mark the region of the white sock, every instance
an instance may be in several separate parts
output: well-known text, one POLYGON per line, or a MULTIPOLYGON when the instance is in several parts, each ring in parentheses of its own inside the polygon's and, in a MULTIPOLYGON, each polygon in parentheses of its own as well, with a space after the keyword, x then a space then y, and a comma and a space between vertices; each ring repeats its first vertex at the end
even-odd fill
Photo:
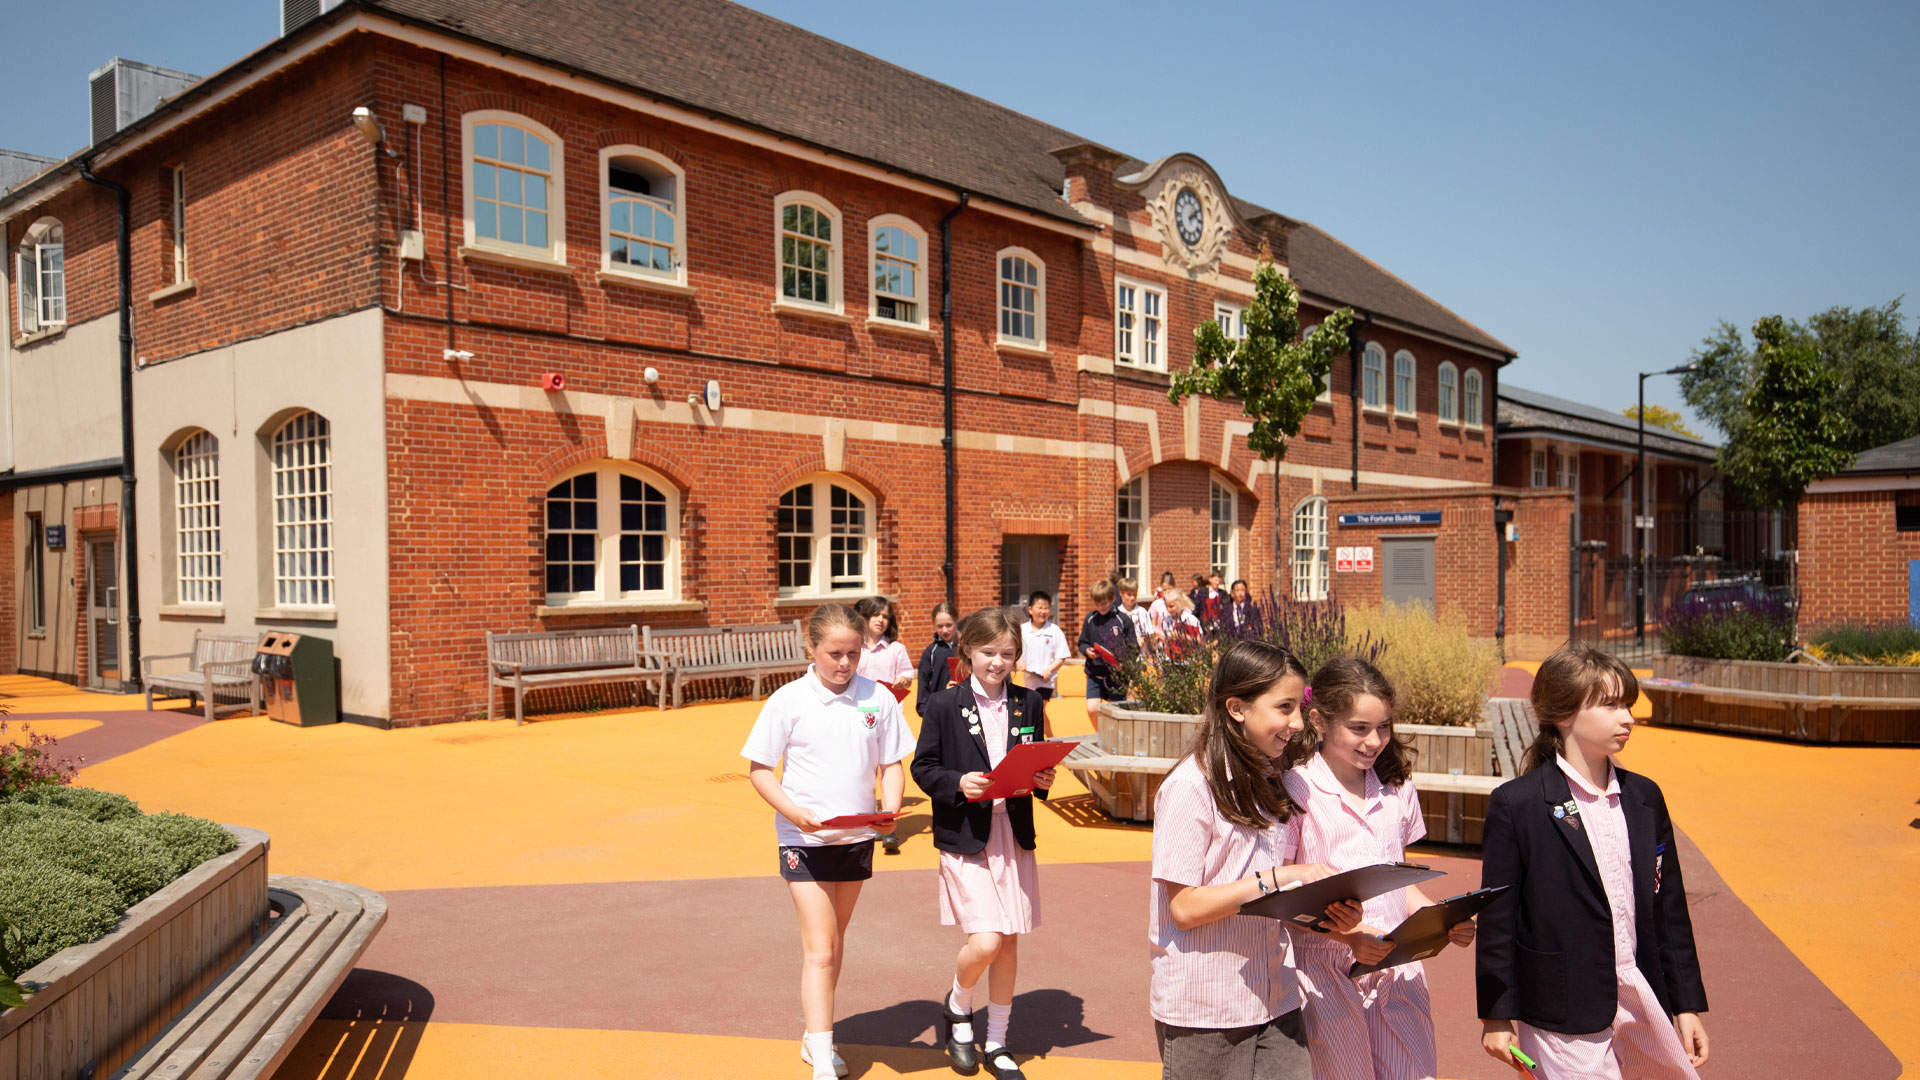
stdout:
POLYGON ((1006 1035, 1011 1013, 1011 1003, 1001 1004, 990 1000, 987 1007, 988 1017, 988 1030, 985 1046, 986 1052, 990 1055, 997 1049, 1004 1048, 1006 1035))
POLYGON ((806 1032, 803 1037, 813 1069, 815 1080, 833 1080, 837 1076, 833 1062, 833 1037, 832 1030, 824 1032, 806 1032))
MULTIPOLYGON (((970 988, 960 987, 956 977, 946 1006, 954 1015, 965 1015, 970 1018, 973 1010, 970 988)), ((974 1039, 973 1027, 970 1020, 952 1023, 953 1039, 963 1043, 972 1043, 974 1039)))

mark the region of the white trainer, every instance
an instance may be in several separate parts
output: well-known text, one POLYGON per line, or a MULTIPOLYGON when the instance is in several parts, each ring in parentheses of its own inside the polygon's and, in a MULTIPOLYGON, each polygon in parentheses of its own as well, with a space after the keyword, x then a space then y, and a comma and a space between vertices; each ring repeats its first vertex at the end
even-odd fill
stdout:
MULTIPOLYGON (((847 1064, 839 1054, 835 1045, 832 1054, 832 1064, 835 1077, 848 1077, 849 1070, 847 1064)), ((803 1038, 800 1049, 800 1057, 804 1064, 812 1065, 811 1057, 803 1038)))

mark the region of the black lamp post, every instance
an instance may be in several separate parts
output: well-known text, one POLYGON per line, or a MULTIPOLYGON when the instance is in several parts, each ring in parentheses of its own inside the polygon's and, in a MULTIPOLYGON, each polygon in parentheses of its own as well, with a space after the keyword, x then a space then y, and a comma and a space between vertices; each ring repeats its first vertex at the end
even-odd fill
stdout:
POLYGON ((1647 378, 1659 375, 1681 375, 1694 371, 1697 365, 1690 363, 1662 371, 1641 373, 1638 377, 1638 443, 1632 528, 1635 576, 1636 646, 1644 646, 1645 638, 1647 579, 1646 541, 1642 525, 1642 511, 1646 506, 1645 416, 1644 385, 1647 378))

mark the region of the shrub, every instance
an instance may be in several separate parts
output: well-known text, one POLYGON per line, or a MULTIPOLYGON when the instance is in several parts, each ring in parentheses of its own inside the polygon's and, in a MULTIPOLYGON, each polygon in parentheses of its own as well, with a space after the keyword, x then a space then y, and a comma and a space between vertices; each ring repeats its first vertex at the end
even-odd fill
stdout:
POLYGON ((35 821, 50 817, 63 817, 72 818, 81 816, 70 810, 48 805, 9 801, 0 801, 0 831, 4 831, 24 821, 35 821))
POLYGON ((1906 622, 1892 622, 1881 624, 1848 624, 1825 628, 1811 634, 1805 651, 1829 663, 1920 667, 1920 627, 1906 622))
MULTIPOLYGON (((76 759, 55 759, 52 754, 58 739, 33 730, 31 724, 21 723, 18 727, 21 736, 0 743, 0 799, 36 786, 70 784, 79 767, 76 759)), ((8 721, 0 720, 0 736, 4 736, 9 729, 8 721)))
POLYGON ((1662 638, 1668 654, 1713 659, 1765 661, 1782 661, 1787 657, 1793 634, 1793 618, 1784 605, 1768 597, 1736 606, 1701 595, 1683 598, 1668 607, 1662 617, 1662 638))
POLYGON ((11 802, 55 807, 71 811, 91 820, 102 822, 138 818, 141 814, 138 805, 125 795, 94 789, 41 784, 26 789, 12 796, 11 802))
POLYGON ((68 946, 93 940, 115 929, 123 912, 118 890, 109 882, 36 857, 18 858, 11 855, 0 859, 0 913, 14 932, 10 958, 23 972, 68 946))
POLYGON ((175 878, 174 858, 161 842, 113 823, 96 822, 73 814, 50 814, 40 818, 23 820, 0 832, 0 864, 11 865, 30 862, 50 864, 107 881, 117 893, 119 909, 128 908, 175 878))
POLYGON ((1436 619, 1431 609, 1420 603, 1388 604, 1376 609, 1357 608, 1348 613, 1347 623, 1363 637, 1392 643, 1373 661, 1394 685, 1396 697, 1394 716, 1395 722, 1473 727, 1482 718, 1484 705, 1501 665, 1497 647, 1490 641, 1473 641, 1466 628, 1464 614, 1454 611, 1436 619))
POLYGON ((1386 643, 1367 633, 1353 634, 1349 628, 1344 607, 1336 596, 1320 602, 1295 601, 1270 587, 1266 599, 1260 603, 1260 638, 1290 649, 1311 674, 1329 660, 1342 656, 1357 656, 1377 665, 1386 643))
POLYGON ((237 839, 223 827, 209 820, 172 813, 156 813, 117 823, 116 827, 127 830, 156 841, 165 848, 173 861, 173 874, 178 877, 206 860, 233 850, 237 847, 237 839))

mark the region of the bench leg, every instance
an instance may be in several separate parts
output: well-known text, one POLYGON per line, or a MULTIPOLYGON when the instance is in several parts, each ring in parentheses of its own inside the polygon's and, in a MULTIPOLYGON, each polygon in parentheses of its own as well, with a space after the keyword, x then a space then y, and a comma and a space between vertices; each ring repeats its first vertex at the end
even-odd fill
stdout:
POLYGON ((676 674, 673 683, 672 696, 673 708, 678 709, 682 703, 683 682, 685 677, 676 674))
POLYGON ((497 688, 491 682, 490 676, 486 683, 487 705, 487 720, 490 724, 495 720, 497 708, 497 688))
POLYGON ((152 711, 154 694, 151 684, 148 684, 145 691, 145 709, 150 712, 152 711))
POLYGON ((517 679, 514 687, 515 705, 515 725, 520 727, 523 723, 523 707, 525 688, 517 679))

